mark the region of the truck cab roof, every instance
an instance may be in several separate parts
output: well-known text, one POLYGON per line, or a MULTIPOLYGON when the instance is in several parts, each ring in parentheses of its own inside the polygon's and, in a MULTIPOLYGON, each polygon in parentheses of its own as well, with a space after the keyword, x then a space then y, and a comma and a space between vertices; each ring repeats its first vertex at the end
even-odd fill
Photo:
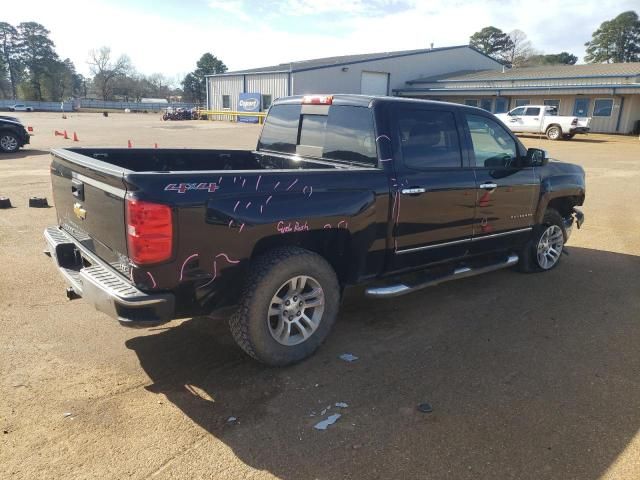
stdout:
MULTIPOLYGON (((351 106, 370 107, 382 103, 403 103, 440 105, 446 102, 399 97, 352 94, 336 94, 332 95, 324 94, 314 94, 310 95, 299 95, 286 97, 282 97, 274 101, 272 105, 313 103, 308 99, 315 98, 331 99, 326 101, 325 105, 336 105, 351 106)), ((448 105, 457 108, 477 109, 474 107, 448 103, 448 105)))

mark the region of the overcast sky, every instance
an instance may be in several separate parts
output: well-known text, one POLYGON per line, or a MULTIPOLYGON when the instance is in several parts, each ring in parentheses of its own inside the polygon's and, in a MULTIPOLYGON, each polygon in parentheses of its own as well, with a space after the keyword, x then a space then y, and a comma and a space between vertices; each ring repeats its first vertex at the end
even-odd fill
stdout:
POLYGON ((1 17, 14 25, 22 21, 36 21, 49 28, 59 56, 71 58, 80 73, 88 73, 87 58, 89 49, 107 45, 116 54, 128 53, 137 70, 146 74, 159 72, 176 79, 194 69, 196 60, 207 50, 225 62, 230 70, 263 66, 296 60, 346 54, 425 48, 433 42, 436 47, 466 44, 471 34, 485 26, 493 25, 507 32, 516 29, 524 30, 536 49, 549 53, 568 51, 583 59, 584 44, 601 23, 626 10, 639 9, 638 0, 545 0, 527 1, 505 0, 355 0, 186 0, 174 1, 152 0, 30 0, 20 7, 4 9, 1 17))

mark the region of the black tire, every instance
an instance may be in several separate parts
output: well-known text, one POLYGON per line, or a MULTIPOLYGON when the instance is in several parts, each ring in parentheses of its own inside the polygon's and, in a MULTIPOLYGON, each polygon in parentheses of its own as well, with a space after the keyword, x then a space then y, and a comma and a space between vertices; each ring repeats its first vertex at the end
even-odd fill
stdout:
MULTIPOLYGON (((253 264, 242 293, 238 308, 229 321, 231 332, 237 344, 254 359, 271 366, 284 366, 298 362, 312 355, 328 335, 336 319, 339 307, 340 287, 334 270, 322 257, 312 252, 296 247, 285 247, 268 252, 257 259, 253 264), (294 345, 285 345, 276 339, 274 321, 280 325, 280 315, 269 316, 275 296, 285 288, 289 280, 299 276, 306 276, 320 286, 324 304, 317 326, 307 338, 294 345)), ((302 331, 296 326, 289 327, 289 331, 298 333, 298 338, 302 337, 302 331)), ((315 312, 314 307, 310 307, 302 312, 315 312)), ((281 303, 280 308, 290 308, 281 303)))
POLYGON ((518 265, 518 269, 523 272, 530 273, 547 271, 556 267, 560 262, 566 236, 562 216, 554 209, 549 208, 545 213, 542 223, 534 227, 531 238, 521 252, 518 265), (541 264, 538 253, 538 247, 543 236, 551 227, 559 227, 562 234, 562 244, 557 255, 557 259, 551 266, 541 264))
POLYGON ((558 125, 552 125, 547 128, 546 132, 545 132, 548 139, 551 140, 559 140, 563 138, 562 128, 558 125))
POLYGON ((14 134, 10 132, 0 132, 0 151, 7 153, 13 153, 19 150, 20 144, 18 137, 14 134))

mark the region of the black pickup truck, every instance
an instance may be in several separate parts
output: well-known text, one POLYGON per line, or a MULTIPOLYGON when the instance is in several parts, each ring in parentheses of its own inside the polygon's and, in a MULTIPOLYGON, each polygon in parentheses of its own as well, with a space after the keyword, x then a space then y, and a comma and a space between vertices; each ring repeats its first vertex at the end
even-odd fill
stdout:
POLYGON ((18 118, 7 116, 0 116, 0 152, 11 153, 18 151, 22 147, 30 142, 30 134, 18 118))
POLYGON ((584 216, 576 207, 584 204, 586 175, 580 166, 548 160, 543 150, 526 148, 495 116, 476 108, 445 103, 384 97, 336 95, 282 98, 270 108, 256 150, 74 148, 52 150, 51 176, 58 223, 44 232, 50 252, 67 281, 69 298, 81 296, 125 325, 141 327, 229 308, 232 335, 250 356, 271 365, 287 365, 309 356, 327 336, 337 315, 343 288, 366 282, 366 296, 393 297, 453 279, 517 265, 521 271, 547 271, 556 266, 575 222, 579 228, 584 216))

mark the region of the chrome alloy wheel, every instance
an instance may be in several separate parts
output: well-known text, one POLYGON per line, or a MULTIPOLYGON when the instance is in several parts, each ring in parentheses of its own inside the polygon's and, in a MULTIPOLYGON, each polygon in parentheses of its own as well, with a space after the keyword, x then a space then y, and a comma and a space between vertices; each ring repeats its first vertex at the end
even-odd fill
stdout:
POLYGON ((300 275, 292 278, 283 284, 281 286, 273 297, 269 306, 267 321, 271 335, 279 343, 286 346, 294 346, 307 340, 319 327, 324 311, 325 305, 324 292, 317 280, 309 276, 300 275))
POLYGON ((18 141, 14 136, 10 135, 5 135, 0 138, 0 147, 3 151, 10 152, 17 150, 18 146, 18 141))
POLYGON ((564 244, 564 238, 562 230, 558 225, 550 225, 543 233, 537 245, 537 259, 540 267, 545 270, 552 268, 559 260, 564 244))

